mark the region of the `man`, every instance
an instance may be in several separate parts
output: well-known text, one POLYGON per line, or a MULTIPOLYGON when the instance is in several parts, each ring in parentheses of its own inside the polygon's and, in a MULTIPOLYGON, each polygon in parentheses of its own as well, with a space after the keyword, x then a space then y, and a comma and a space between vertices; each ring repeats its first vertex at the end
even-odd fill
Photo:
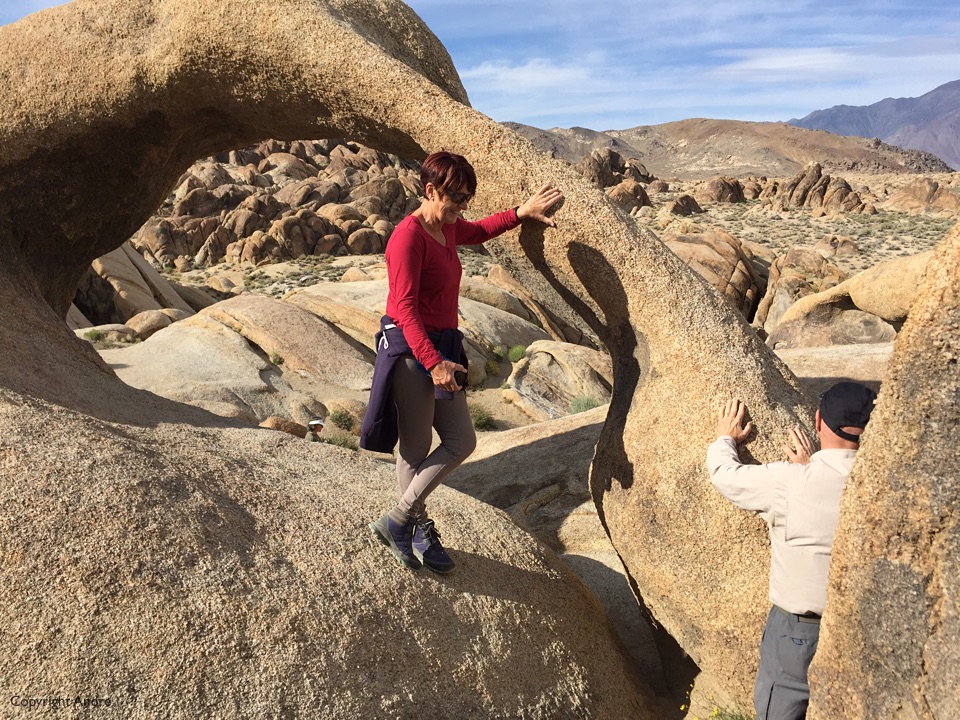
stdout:
POLYGON ((784 445, 789 461, 760 465, 742 465, 736 447, 752 433, 752 422, 743 423, 747 407, 740 400, 729 400, 720 406, 716 440, 708 447, 707 464, 712 483, 722 495, 742 509, 757 512, 768 523, 771 546, 769 597, 772 604, 760 646, 760 666, 754 689, 754 702, 757 720, 793 720, 805 717, 809 698, 807 671, 818 644, 821 616, 824 610, 831 548, 838 519, 841 494, 846 479, 854 463, 861 434, 867 423, 877 394, 859 383, 841 382, 823 394, 814 420, 821 450, 814 453, 811 442, 798 427, 791 431, 792 447, 784 445))
POLYGON ((315 418, 308 421, 308 431, 303 439, 313 442, 318 442, 320 439, 319 435, 325 425, 324 419, 315 418))

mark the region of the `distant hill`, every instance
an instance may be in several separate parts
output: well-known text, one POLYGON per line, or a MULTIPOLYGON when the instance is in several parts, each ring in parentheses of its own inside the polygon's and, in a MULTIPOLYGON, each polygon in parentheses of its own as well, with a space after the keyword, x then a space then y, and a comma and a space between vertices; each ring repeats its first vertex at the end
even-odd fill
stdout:
POLYGON ((503 123, 526 137, 536 146, 552 156, 575 163, 595 149, 610 146, 626 158, 637 158, 652 173, 661 178, 700 179, 715 175, 784 177, 794 175, 810 162, 819 162, 826 171, 834 173, 910 173, 949 172, 950 168, 941 160, 927 153, 903 149, 872 139, 840 136, 822 131, 807 130, 784 123, 762 123, 727 120, 691 119, 671 123, 600 132, 584 128, 556 128, 545 130, 515 123, 503 123))
POLYGON ((940 157, 955 170, 960 170, 960 80, 944 84, 917 98, 888 98, 867 106, 838 105, 828 109, 814 111, 803 118, 790 120, 789 124, 798 127, 823 130, 840 135, 874 138, 906 148, 926 151, 940 157))

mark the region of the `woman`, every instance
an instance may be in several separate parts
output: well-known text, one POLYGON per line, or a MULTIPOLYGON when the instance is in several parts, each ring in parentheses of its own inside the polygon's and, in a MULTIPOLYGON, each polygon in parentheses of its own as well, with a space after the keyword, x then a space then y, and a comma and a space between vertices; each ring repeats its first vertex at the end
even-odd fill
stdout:
POLYGON ((361 433, 361 448, 390 452, 398 439, 399 450, 396 464, 400 498, 395 507, 369 526, 374 535, 405 565, 413 570, 423 565, 436 572, 449 572, 455 565, 440 542, 440 536, 424 505, 428 496, 475 448, 476 438, 465 397, 466 359, 457 325, 459 288, 462 271, 456 247, 480 244, 530 219, 556 226, 544 213, 563 198, 561 192, 547 184, 519 207, 495 214, 475 223, 461 218, 476 189, 475 171, 464 157, 447 152, 436 152, 425 159, 420 173, 424 196, 421 206, 399 223, 389 240, 385 254, 389 283, 386 313, 377 336, 377 356, 370 402, 361 433), (441 441, 431 452, 432 428, 436 429, 441 441))

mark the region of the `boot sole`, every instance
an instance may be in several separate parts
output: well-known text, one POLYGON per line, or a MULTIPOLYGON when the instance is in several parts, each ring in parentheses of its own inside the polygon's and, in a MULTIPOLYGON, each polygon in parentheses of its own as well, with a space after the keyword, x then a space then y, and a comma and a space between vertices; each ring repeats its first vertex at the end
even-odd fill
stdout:
POLYGON ((404 555, 395 544, 388 533, 386 537, 377 526, 375 522, 367 524, 372 533, 378 540, 383 545, 388 548, 393 556, 403 565, 412 570, 417 570, 421 567, 421 563, 417 558, 404 555))

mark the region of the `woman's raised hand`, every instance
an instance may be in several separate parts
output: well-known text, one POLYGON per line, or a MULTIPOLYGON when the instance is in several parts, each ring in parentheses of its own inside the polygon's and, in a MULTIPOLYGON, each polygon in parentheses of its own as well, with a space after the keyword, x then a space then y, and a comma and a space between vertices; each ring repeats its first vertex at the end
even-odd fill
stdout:
POLYGON ((519 220, 530 219, 538 220, 552 227, 556 227, 556 223, 544 213, 564 198, 561 191, 547 183, 516 210, 519 220))

